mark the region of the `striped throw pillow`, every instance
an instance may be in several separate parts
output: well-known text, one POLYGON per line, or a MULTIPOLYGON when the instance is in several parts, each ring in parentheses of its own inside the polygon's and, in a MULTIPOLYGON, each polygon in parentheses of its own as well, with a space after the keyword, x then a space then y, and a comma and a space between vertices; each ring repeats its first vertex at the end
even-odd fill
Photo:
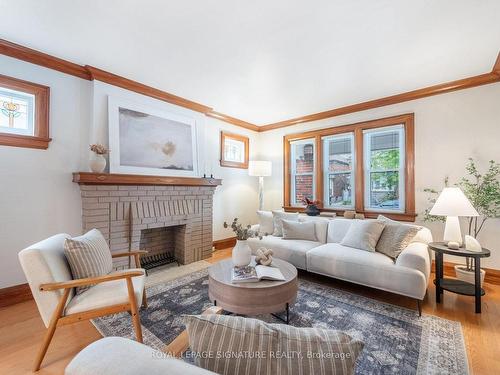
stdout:
MULTIPOLYGON (((73 279, 77 279, 101 276, 109 274, 113 269, 111 253, 107 242, 99 230, 93 229, 83 235, 65 240, 64 247, 64 252, 70 266, 73 279)), ((91 287, 91 285, 76 288, 76 294, 80 294, 91 287)))
POLYGON ((189 338, 191 354, 197 366, 220 374, 266 374, 270 375, 281 374, 314 375, 339 374, 354 374, 355 362, 364 345, 361 341, 355 340, 346 334, 340 331, 312 328, 298 328, 282 324, 271 324, 255 319, 234 316, 218 315, 185 316, 185 321, 189 338))

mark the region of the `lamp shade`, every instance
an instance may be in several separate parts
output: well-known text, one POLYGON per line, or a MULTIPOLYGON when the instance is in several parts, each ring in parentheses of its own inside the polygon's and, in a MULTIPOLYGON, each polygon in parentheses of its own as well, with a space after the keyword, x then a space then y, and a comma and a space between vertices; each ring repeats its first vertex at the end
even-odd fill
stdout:
POLYGON ((479 214, 459 187, 447 187, 443 189, 429 213, 432 215, 441 216, 465 216, 469 217, 474 216, 479 216, 479 214))
POLYGON ((260 177, 271 176, 272 172, 272 163, 269 161, 250 161, 249 164, 248 172, 250 176, 256 176, 260 177))

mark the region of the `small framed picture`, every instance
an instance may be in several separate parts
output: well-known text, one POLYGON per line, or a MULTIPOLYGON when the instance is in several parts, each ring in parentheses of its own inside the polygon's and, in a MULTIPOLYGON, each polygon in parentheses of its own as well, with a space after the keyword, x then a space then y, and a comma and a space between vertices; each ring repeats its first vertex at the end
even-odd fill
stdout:
POLYGON ((220 160, 220 166, 225 167, 240 168, 247 169, 249 162, 249 138, 244 136, 228 133, 221 130, 221 136, 220 151, 221 155, 220 160))

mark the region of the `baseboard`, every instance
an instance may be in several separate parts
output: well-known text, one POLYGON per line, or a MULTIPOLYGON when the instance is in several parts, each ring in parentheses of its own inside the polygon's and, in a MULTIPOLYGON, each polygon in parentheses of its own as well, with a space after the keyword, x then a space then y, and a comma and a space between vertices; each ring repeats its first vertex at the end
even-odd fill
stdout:
POLYGON ((0 289, 0 308, 12 305, 33 299, 31 291, 28 284, 27 283, 0 289))
POLYGON ((229 237, 231 238, 227 238, 219 240, 213 241, 213 246, 214 246, 216 250, 226 249, 232 247, 234 247, 236 243, 236 237, 229 237))
MULTIPOLYGON (((486 268, 480 267, 486 271, 485 282, 496 285, 500 285, 500 270, 486 268)), ((454 267, 458 263, 448 262, 444 262, 443 272, 445 276, 455 277, 455 272, 454 267)), ((435 272, 435 263, 433 259, 432 264, 432 271, 435 272)))

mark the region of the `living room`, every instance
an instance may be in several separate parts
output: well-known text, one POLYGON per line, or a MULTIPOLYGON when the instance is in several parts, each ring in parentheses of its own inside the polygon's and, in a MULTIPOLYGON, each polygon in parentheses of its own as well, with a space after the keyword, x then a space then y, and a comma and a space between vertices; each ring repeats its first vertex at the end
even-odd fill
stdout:
POLYGON ((134 374, 138 373, 305 374, 488 374, 500 372, 500 250, 500 3, 492 0, 474 3, 468 1, 418 2, 402 1, 233 2, 46 1, 23 0, 0 5, 5 16, 0 25, 0 236, 0 374, 134 374))

